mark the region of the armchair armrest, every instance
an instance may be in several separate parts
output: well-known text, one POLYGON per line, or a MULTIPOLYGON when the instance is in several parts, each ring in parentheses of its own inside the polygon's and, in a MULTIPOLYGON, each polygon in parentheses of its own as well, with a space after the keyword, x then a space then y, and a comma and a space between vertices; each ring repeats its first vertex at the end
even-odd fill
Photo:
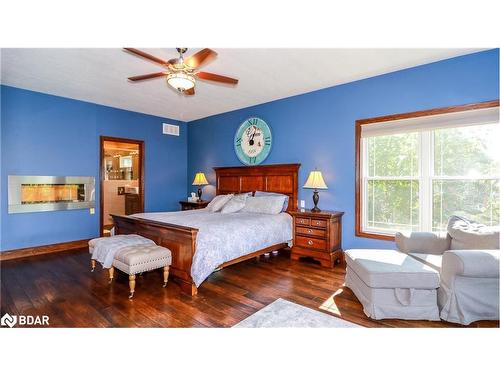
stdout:
POLYGON ((397 232, 395 236, 395 241, 397 246, 400 251, 407 253, 413 252, 418 253, 441 255, 446 251, 450 249, 450 244, 451 238, 447 235, 438 234, 430 232, 417 232, 405 233, 397 232))
POLYGON ((443 256, 441 275, 444 280, 451 280, 454 276, 458 276, 482 278, 499 278, 500 270, 500 250, 451 250, 445 252, 443 256))

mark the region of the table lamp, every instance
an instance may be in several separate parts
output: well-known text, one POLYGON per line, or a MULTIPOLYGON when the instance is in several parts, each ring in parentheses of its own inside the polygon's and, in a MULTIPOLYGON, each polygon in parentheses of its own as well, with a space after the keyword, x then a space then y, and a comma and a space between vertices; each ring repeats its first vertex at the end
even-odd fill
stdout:
POLYGON ((192 185, 196 186, 200 186, 198 188, 198 201, 201 201, 202 191, 201 186, 209 184, 203 172, 197 172, 194 179, 192 185))
POLYGON ((310 210, 313 212, 318 212, 322 211, 317 207, 319 200, 319 196, 318 189, 329 189, 325 183, 321 172, 316 170, 313 171, 311 171, 305 184, 303 187, 309 189, 314 189, 313 198, 314 207, 310 210))

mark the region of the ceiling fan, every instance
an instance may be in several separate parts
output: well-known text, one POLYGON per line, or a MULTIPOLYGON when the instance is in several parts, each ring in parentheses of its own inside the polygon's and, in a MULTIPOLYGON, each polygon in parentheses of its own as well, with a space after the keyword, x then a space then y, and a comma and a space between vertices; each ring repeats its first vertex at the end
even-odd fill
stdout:
POLYGON ((133 82, 162 77, 166 77, 167 83, 176 90, 186 95, 194 95, 195 91, 196 79, 198 79, 234 85, 238 83, 237 79, 232 78, 216 74, 201 71, 197 71, 201 66, 211 61, 217 56, 216 52, 210 49, 206 48, 188 57, 183 57, 188 48, 177 48, 177 52, 179 53, 179 57, 166 61, 134 48, 123 48, 127 51, 133 54, 149 60, 164 67, 165 70, 160 72, 130 77, 127 79, 133 82))

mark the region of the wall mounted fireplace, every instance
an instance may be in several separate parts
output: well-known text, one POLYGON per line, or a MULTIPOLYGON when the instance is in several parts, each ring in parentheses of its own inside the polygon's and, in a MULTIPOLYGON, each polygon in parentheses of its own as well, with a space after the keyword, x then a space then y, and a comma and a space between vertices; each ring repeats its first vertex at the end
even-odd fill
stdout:
POLYGON ((8 213, 18 213, 65 210, 95 208, 95 177, 56 176, 14 176, 8 176, 8 213))

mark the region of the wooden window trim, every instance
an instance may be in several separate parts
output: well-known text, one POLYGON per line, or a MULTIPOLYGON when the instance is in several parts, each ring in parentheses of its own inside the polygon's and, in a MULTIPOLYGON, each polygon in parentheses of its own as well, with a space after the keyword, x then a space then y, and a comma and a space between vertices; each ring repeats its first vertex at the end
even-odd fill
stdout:
POLYGON ((394 241, 394 235, 386 235, 367 232, 363 231, 361 225, 362 220, 361 215, 362 205, 361 182, 361 131, 362 127, 370 124, 405 119, 435 115, 488 108, 500 106, 500 100, 495 100, 477 103, 438 108, 432 109, 398 114, 369 118, 356 120, 355 125, 355 177, 355 235, 358 237, 363 237, 381 240, 390 240, 394 241))

